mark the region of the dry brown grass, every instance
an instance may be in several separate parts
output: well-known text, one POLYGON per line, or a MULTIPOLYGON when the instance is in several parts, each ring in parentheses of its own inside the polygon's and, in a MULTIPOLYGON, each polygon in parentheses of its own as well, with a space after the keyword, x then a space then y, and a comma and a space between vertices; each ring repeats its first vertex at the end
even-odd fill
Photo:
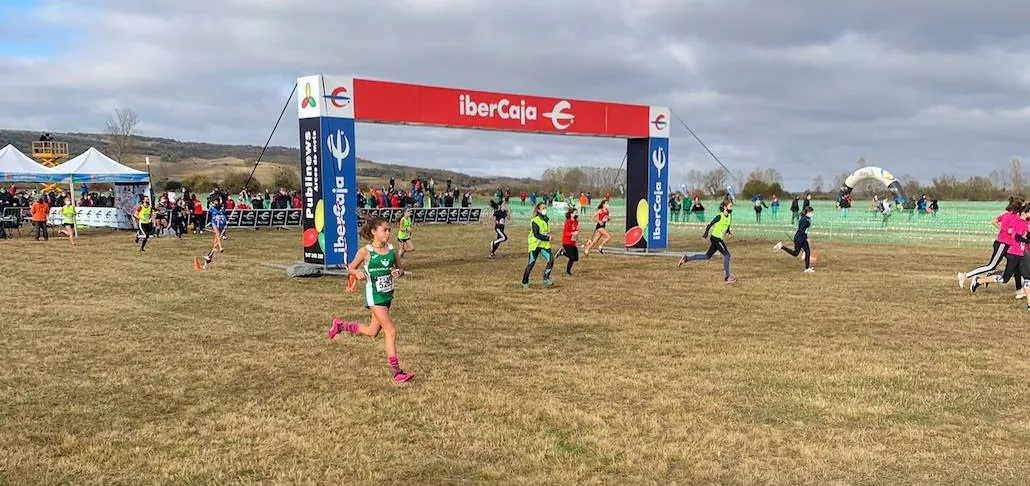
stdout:
MULTIPOLYGON (((338 278, 290 280, 280 271, 257 266, 257 261, 295 261, 300 233, 231 231, 226 251, 205 274, 190 271, 191 258, 207 249, 209 238, 158 239, 141 255, 127 233, 91 232, 75 250, 59 239, 39 244, 28 238, 0 243, 9 285, 4 291, 0 384, 0 483, 17 484, 901 484, 1025 484, 1030 475, 1030 352, 1026 311, 1007 288, 971 295, 956 288, 954 272, 980 263, 987 251, 821 244, 819 273, 803 276, 800 264, 758 242, 730 242, 738 285, 723 286, 717 261, 676 268, 674 259, 592 255, 578 265, 574 281, 557 276, 555 289, 539 289, 540 268, 529 291, 519 288, 525 234, 514 229, 499 259, 487 260, 489 226, 419 228, 393 312, 400 328, 400 361, 418 377, 409 387, 390 385, 380 340, 341 337, 330 343, 324 334, 331 315, 367 319, 366 311, 338 278)), ((699 250, 705 244, 694 234, 675 238, 699 250)))

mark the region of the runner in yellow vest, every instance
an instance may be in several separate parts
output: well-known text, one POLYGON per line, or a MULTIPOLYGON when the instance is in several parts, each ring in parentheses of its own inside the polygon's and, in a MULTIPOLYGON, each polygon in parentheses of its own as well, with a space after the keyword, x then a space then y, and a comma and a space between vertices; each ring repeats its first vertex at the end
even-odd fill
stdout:
POLYGON ((732 222, 732 216, 733 202, 727 199, 720 204, 720 212, 709 224, 706 228, 703 237, 710 240, 710 246, 706 253, 690 255, 684 254, 679 262, 680 266, 689 261, 709 260, 717 251, 723 255, 723 267, 725 279, 725 283, 730 284, 736 282, 736 278, 730 274, 729 266, 730 260, 730 254, 724 240, 725 235, 731 235, 730 227, 732 222))
POLYGON ((547 263, 544 272, 543 284, 548 287, 554 284, 549 278, 553 267, 553 257, 551 253, 551 245, 549 233, 549 225, 547 215, 547 205, 541 202, 535 206, 528 240, 529 261, 525 269, 521 284, 523 288, 529 288, 529 277, 539 256, 543 256, 547 263))

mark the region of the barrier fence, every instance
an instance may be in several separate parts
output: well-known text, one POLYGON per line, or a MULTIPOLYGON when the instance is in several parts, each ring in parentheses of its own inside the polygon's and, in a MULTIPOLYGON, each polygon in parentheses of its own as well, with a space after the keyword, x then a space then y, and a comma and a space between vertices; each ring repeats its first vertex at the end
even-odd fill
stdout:
MULTIPOLYGON (((302 218, 302 209, 241 209, 227 211, 227 226, 237 228, 292 227, 300 226, 302 218)), ((483 208, 416 208, 411 210, 413 223, 418 224, 443 223, 448 224, 477 223, 481 221, 483 208)), ((121 209, 110 207, 76 207, 76 222, 79 226, 135 229, 132 218, 121 209)), ((359 221, 363 221, 369 215, 386 219, 392 223, 400 220, 404 210, 399 208, 377 208, 373 209, 359 209, 359 221)), ((3 210, 2 217, 6 224, 28 223, 31 209, 22 207, 10 207, 3 210)), ((53 226, 60 226, 63 222, 62 208, 50 208, 47 224, 53 226)))
MULTIPOLYGON (((472 223, 477 223, 481 221, 483 208, 475 208, 468 207, 464 208, 412 208, 412 222, 416 224, 437 223, 453 224, 472 223)), ((392 223, 400 220, 405 210, 397 208, 376 208, 374 209, 359 209, 359 223, 363 224, 366 217, 378 217, 386 219, 392 223)))
MULTIPOLYGON (((990 244, 997 232, 990 223, 1004 208, 1005 202, 945 202, 937 214, 924 214, 910 210, 894 210, 886 217, 871 208, 871 204, 858 202, 846 213, 838 209, 832 201, 813 201, 814 212, 811 233, 813 240, 875 244, 918 244, 942 246, 961 246, 990 244)), ((750 201, 738 200, 733 215, 734 237, 739 239, 786 240, 791 238, 796 227, 789 209, 790 200, 782 201, 779 210, 764 209, 759 223, 750 201)), ((229 226, 239 228, 298 227, 301 220, 301 209, 248 209, 228 212, 229 226)), ((412 208, 412 219, 415 224, 449 224, 492 223, 493 210, 487 207, 462 208, 412 208)), ((699 234, 718 211, 718 201, 704 201, 704 212, 672 211, 668 217, 670 234, 687 237, 699 234)), ((133 229, 130 216, 114 208, 79 207, 77 211, 78 224, 133 229)), ((509 227, 529 221, 532 206, 528 199, 524 206, 517 198, 509 201, 509 227)), ((621 234, 625 219, 625 200, 612 199, 610 203, 611 216, 609 227, 613 234, 621 234)), ((30 208, 8 207, 0 213, 4 226, 10 228, 17 222, 28 223, 30 208)), ((359 221, 372 214, 396 223, 404 212, 398 208, 359 209, 359 221)), ((590 219, 599 201, 595 200, 579 219, 586 229, 592 228, 590 219)), ((550 207, 551 222, 564 220, 564 208, 550 207)), ((60 208, 52 208, 48 220, 51 225, 61 225, 60 208)))
MULTIPOLYGON (((1006 202, 943 201, 941 212, 931 214, 910 210, 893 210, 886 218, 872 207, 871 201, 856 200, 853 207, 846 212, 838 209, 833 201, 812 201, 814 211, 810 233, 812 240, 872 244, 905 244, 947 246, 980 246, 993 240, 997 233, 990 222, 1005 209, 1006 202)), ((735 239, 775 240, 791 240, 796 228, 790 209, 791 200, 781 200, 779 209, 763 208, 760 223, 751 201, 738 199, 734 204, 733 225, 735 239)), ((718 212, 719 200, 703 200, 704 212, 670 211, 668 219, 670 235, 689 236, 700 235, 704 228, 718 212)), ((625 222, 625 200, 613 199, 609 201, 610 218, 608 227, 613 234, 622 234, 625 222)), ((532 202, 513 198, 508 201, 511 221, 528 221, 532 210, 532 202)), ((581 228, 592 229, 591 219, 600 201, 595 199, 580 215, 581 228)), ((551 207, 549 213, 552 222, 564 220, 564 208, 551 207)))

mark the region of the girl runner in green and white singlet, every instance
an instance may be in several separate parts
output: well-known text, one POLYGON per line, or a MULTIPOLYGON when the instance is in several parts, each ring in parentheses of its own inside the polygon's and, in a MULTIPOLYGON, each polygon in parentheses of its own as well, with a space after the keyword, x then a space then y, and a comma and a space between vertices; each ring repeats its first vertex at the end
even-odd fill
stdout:
POLYGON ((371 314, 371 322, 366 325, 334 318, 328 334, 331 340, 340 332, 375 337, 383 330, 385 337, 384 345, 394 384, 402 384, 412 379, 415 375, 405 372, 400 368, 396 350, 397 331, 390 314, 394 290, 394 279, 404 274, 400 256, 389 242, 391 226, 387 220, 380 218, 370 218, 360 232, 361 236, 371 243, 359 249, 354 259, 348 267, 349 273, 360 280, 365 280, 365 303, 371 314))

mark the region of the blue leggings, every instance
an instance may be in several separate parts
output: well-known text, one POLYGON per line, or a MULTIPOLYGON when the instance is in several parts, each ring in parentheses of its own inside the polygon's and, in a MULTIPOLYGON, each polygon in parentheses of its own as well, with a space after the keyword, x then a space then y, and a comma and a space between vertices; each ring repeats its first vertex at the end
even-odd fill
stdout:
POLYGON ((710 246, 706 253, 701 255, 691 255, 687 257, 687 261, 709 260, 717 252, 722 254, 723 258, 723 268, 725 276, 728 279, 730 275, 729 265, 730 259, 730 253, 725 243, 721 238, 710 236, 710 246))

